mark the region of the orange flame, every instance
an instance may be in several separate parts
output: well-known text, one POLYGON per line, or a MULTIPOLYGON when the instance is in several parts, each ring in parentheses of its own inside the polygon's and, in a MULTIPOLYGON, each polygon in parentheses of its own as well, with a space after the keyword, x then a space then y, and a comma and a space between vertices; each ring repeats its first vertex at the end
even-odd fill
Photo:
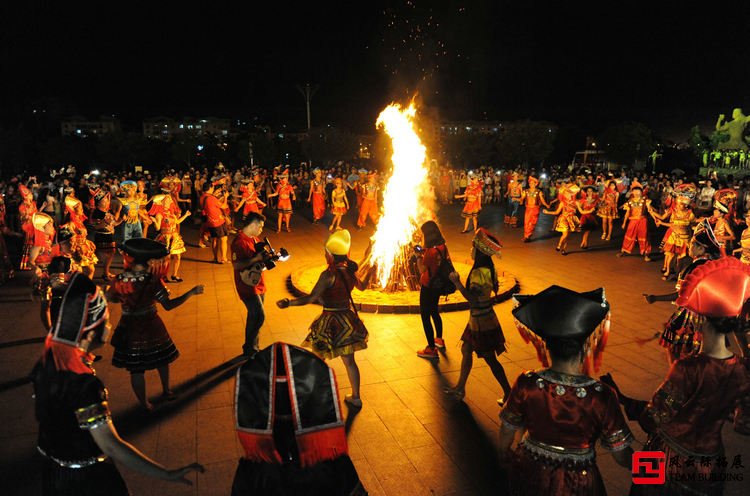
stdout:
POLYGON ((408 108, 403 109, 397 104, 391 104, 381 112, 376 122, 378 128, 382 127, 392 140, 393 154, 391 158, 393 165, 392 173, 385 188, 383 198, 383 211, 373 238, 372 259, 377 265, 378 271, 377 276, 382 287, 386 286, 397 258, 402 254, 401 248, 411 243, 414 232, 421 223, 433 216, 426 197, 429 193, 428 169, 426 161, 426 150, 416 131, 414 121, 416 109, 412 102, 408 108))

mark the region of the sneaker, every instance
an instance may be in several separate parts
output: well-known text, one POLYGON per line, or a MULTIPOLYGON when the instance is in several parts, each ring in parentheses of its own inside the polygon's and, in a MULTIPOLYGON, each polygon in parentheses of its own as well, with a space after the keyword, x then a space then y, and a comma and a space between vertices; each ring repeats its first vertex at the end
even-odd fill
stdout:
POLYGON ((443 339, 441 338, 437 338, 437 336, 434 340, 435 346, 436 348, 441 349, 445 349, 445 343, 443 339))
POLYGON ((421 350, 417 351, 417 356, 422 358, 429 359, 439 359, 439 356, 436 348, 431 348, 428 346, 421 350))

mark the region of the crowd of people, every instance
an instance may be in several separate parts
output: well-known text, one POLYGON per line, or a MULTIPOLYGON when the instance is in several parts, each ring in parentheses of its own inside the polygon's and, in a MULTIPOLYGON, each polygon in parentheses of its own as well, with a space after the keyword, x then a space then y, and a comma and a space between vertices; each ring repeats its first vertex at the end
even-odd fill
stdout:
MULTIPOLYGON (((3 200, 0 211, 2 274, 6 280, 17 270, 32 271, 35 291, 41 298, 41 322, 48 333, 42 357, 33 373, 45 494, 127 494, 127 486, 111 460, 151 476, 185 483, 187 473, 204 468, 195 463, 169 471, 121 439, 114 428, 104 386, 94 373, 94 350, 108 342, 114 347, 113 366, 129 371, 134 395, 146 413, 153 409, 146 393, 145 371, 158 370, 164 401, 173 400, 168 367, 180 355, 157 311, 157 304, 170 311, 204 290, 200 285, 172 299, 166 285, 180 282, 180 257, 187 249, 180 227, 191 215, 199 230, 199 247, 211 246, 215 264, 232 263, 236 290, 247 311, 242 363, 237 373, 236 428, 244 453, 235 476, 232 494, 367 494, 350 460, 335 380, 325 361, 341 356, 353 391, 343 399, 353 409, 364 408, 355 353, 367 347, 368 331, 351 298, 352 290, 368 288, 373 272, 363 272, 350 257, 350 230, 378 222, 384 175, 344 164, 329 168, 241 168, 232 172, 220 164, 212 170, 165 171, 160 177, 146 173, 76 175, 70 170, 51 178, 19 177, 0 183, 3 200), (291 232, 294 211, 302 210, 310 224, 327 223, 330 232, 323 254, 326 264, 310 295, 275 302, 281 309, 322 301, 322 313, 312 322, 301 348, 278 342, 261 351, 258 338, 265 321, 265 268, 282 256, 261 239, 268 215, 277 233, 291 232), (108 325, 108 304, 122 304, 122 316, 112 337, 108 325), (115 276, 110 269, 118 253, 125 269, 115 276)), ((605 494, 594 451, 597 440, 621 465, 630 468, 633 436, 624 418, 639 422, 649 436, 647 446, 675 457, 715 457, 721 454, 721 426, 732 414, 736 431, 750 435, 750 378, 746 322, 750 292, 750 184, 744 180, 710 178, 700 181, 673 175, 621 172, 480 168, 468 171, 437 167, 431 174, 436 200, 444 204, 462 201, 463 233, 472 233, 472 269, 464 281, 452 267, 446 238, 435 220, 422 224, 414 251, 419 274, 421 318, 427 344, 416 356, 437 361, 445 344, 438 302, 441 296, 457 290, 469 303, 469 320, 461 337, 462 362, 457 383, 444 392, 456 401, 463 401, 475 354, 487 363, 501 390, 500 460, 508 471, 511 494, 605 494), (505 234, 534 242, 540 214, 555 216, 551 229, 561 234, 555 248, 566 256, 571 236, 581 234, 580 249, 587 250, 591 233, 601 230, 601 240, 611 244, 615 226, 620 225, 624 234, 618 257, 638 251, 646 262, 651 260, 655 240, 663 253, 662 278, 677 277, 674 294, 644 296, 647 302, 672 301, 677 309, 659 335, 672 368, 650 402, 623 396, 611 375, 595 378, 608 337, 610 306, 603 287, 583 294, 554 285, 535 295, 517 295, 513 315, 522 338, 533 345, 543 368, 510 381, 497 357, 506 352, 506 339, 492 304, 500 286, 493 259, 503 250, 499 237, 482 225, 481 211, 496 202, 504 211, 505 234), (737 342, 739 356, 728 349, 730 336, 737 342)), ((670 468, 669 479, 657 494, 722 494, 724 467, 683 463, 670 468), (706 475, 701 479, 681 477, 694 472, 706 475)), ((636 494, 650 494, 648 487, 633 487, 636 494)))

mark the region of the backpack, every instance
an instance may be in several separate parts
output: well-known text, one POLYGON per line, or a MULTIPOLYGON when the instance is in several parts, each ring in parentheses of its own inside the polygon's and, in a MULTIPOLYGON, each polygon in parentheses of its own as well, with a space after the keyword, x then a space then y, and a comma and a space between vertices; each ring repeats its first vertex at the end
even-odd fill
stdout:
POLYGON ((443 254, 440 249, 437 249, 440 259, 436 273, 430 277, 429 287, 436 290, 441 296, 453 294, 456 290, 456 285, 448 278, 449 274, 456 271, 446 250, 443 254))

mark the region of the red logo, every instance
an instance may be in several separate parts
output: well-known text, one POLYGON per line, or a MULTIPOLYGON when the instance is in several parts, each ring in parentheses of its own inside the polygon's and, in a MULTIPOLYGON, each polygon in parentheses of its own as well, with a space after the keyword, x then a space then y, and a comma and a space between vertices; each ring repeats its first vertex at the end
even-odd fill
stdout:
POLYGON ((635 451, 632 457, 632 483, 642 485, 661 485, 665 483, 665 474, 666 456, 664 452, 658 451, 635 451))

